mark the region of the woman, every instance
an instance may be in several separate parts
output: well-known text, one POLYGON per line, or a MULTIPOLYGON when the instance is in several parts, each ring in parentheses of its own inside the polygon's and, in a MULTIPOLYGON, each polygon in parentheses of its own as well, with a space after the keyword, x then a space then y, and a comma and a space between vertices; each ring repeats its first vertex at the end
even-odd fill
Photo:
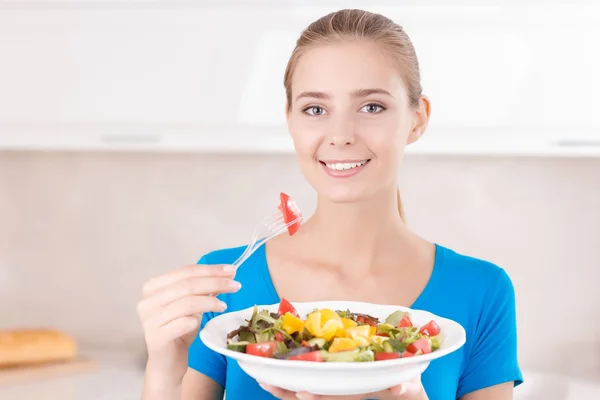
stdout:
POLYGON ((285 72, 288 126, 303 174, 318 193, 318 207, 313 215, 294 236, 281 235, 259 249, 235 274, 227 267, 244 251, 243 247, 215 251, 204 256, 197 265, 187 266, 146 282, 138 309, 143 325, 149 354, 143 399, 221 399, 226 389, 228 400, 249 399, 323 399, 308 393, 292 393, 253 381, 237 364, 207 349, 198 338, 198 328, 226 308, 231 312, 260 304, 277 303, 281 296, 296 301, 351 300, 400 305, 427 310, 462 323, 467 333, 467 343, 461 350, 433 362, 419 380, 365 396, 338 397, 348 399, 512 400, 513 387, 523 382, 518 365, 514 291, 511 281, 503 269, 487 262, 462 255, 416 236, 404 223, 397 185, 399 167, 406 145, 415 142, 426 131, 431 105, 421 91, 418 63, 413 46, 402 28, 383 16, 359 10, 341 10, 317 20, 302 33, 285 72))

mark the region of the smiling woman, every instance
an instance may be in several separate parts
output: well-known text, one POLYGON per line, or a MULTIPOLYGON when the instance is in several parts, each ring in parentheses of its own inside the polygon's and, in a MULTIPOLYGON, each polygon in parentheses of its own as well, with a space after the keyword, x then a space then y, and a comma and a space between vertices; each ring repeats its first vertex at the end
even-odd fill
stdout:
MULTIPOLYGON (((329 176, 335 178, 356 177, 351 186, 344 180, 343 187, 331 182, 324 182, 311 173, 312 163, 309 158, 300 164, 310 183, 319 191, 326 188, 335 197, 334 191, 346 192, 369 181, 377 181, 382 186, 389 186, 390 180, 397 181, 396 168, 401 161, 405 146, 416 141, 426 129, 430 108, 429 100, 422 94, 418 62, 412 43, 404 31, 388 19, 368 18, 376 14, 361 14, 362 20, 353 20, 339 12, 339 26, 327 25, 324 19, 314 22, 300 38, 288 64, 284 77, 284 85, 286 90, 288 124, 298 156, 315 154, 329 176), (331 145, 314 150, 323 140, 331 145), (350 153, 345 146, 356 143, 350 153), (329 87, 328 91, 314 90, 329 87), (332 76, 338 77, 334 82, 332 76)), ((404 216, 400 198, 398 194, 399 215, 404 216)), ((354 200, 346 194, 339 194, 350 201, 354 200)), ((364 193, 358 187, 355 193, 364 193)))
POLYGON ((466 331, 466 344, 460 350, 433 361, 420 378, 386 390, 343 399, 400 398, 407 400, 511 400, 514 386, 523 382, 518 363, 514 288, 504 269, 485 261, 469 257, 419 237, 406 226, 398 193, 398 173, 406 146, 417 141, 427 129, 430 113, 430 101, 422 94, 418 61, 411 41, 401 27, 384 16, 360 10, 343 10, 321 17, 302 32, 283 76, 287 99, 286 118, 302 173, 318 195, 316 213, 292 235, 279 235, 258 249, 234 275, 229 265, 244 252, 245 247, 218 250, 203 256, 198 265, 185 267, 149 281, 138 310, 144 324, 149 355, 143 399, 217 399, 226 391, 228 399, 323 399, 327 397, 292 392, 256 382, 233 361, 209 349, 196 332, 221 312, 243 310, 258 304, 276 304, 283 297, 295 302, 335 300, 397 305, 426 311, 458 322, 466 331))

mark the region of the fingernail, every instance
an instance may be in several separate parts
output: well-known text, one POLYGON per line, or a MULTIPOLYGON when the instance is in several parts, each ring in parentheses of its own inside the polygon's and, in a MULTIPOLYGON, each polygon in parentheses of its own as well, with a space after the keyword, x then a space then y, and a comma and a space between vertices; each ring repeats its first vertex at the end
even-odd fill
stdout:
POLYGON ((237 290, 241 289, 241 283, 237 281, 233 281, 233 280, 228 282, 228 286, 232 288, 233 289, 237 290))
POLYGON ((401 385, 393 392, 394 396, 401 396, 407 392, 407 388, 405 385, 401 385))
POLYGON ((263 390, 268 391, 269 391, 270 387, 267 385, 260 382, 258 382, 259 385, 263 390))
POLYGON ((302 394, 298 393, 297 392, 296 397, 300 400, 306 400, 306 399, 302 394))
POLYGON ((223 267, 223 271, 227 273, 230 273, 235 271, 236 269, 236 267, 232 265, 224 265, 223 267))
POLYGON ((221 310, 224 311, 227 309, 227 304, 224 302, 220 301, 219 305, 220 305, 221 310))

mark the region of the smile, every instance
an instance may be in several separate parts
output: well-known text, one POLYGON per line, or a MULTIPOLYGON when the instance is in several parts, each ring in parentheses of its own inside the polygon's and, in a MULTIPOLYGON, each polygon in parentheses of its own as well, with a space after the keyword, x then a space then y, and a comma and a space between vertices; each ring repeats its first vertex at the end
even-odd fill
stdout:
POLYGON ((348 178, 352 177, 356 175, 365 169, 370 160, 371 159, 366 159, 362 160, 332 160, 320 161, 324 171, 331 177, 336 178, 348 178))
POLYGON ((366 164, 369 160, 364 160, 362 161, 352 162, 336 163, 332 163, 322 162, 326 167, 332 170, 341 171, 349 170, 351 169, 360 167, 366 164))

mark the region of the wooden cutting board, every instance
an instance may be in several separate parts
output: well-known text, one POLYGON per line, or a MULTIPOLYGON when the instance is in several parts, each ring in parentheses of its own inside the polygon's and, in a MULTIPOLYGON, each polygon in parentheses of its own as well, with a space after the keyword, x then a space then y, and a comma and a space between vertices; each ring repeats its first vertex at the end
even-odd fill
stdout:
POLYGON ((47 379, 66 376, 83 373, 88 373, 97 370, 98 366, 96 362, 88 358, 80 357, 71 361, 15 367, 0 368, 0 387, 5 386, 24 383, 30 383, 47 379))

